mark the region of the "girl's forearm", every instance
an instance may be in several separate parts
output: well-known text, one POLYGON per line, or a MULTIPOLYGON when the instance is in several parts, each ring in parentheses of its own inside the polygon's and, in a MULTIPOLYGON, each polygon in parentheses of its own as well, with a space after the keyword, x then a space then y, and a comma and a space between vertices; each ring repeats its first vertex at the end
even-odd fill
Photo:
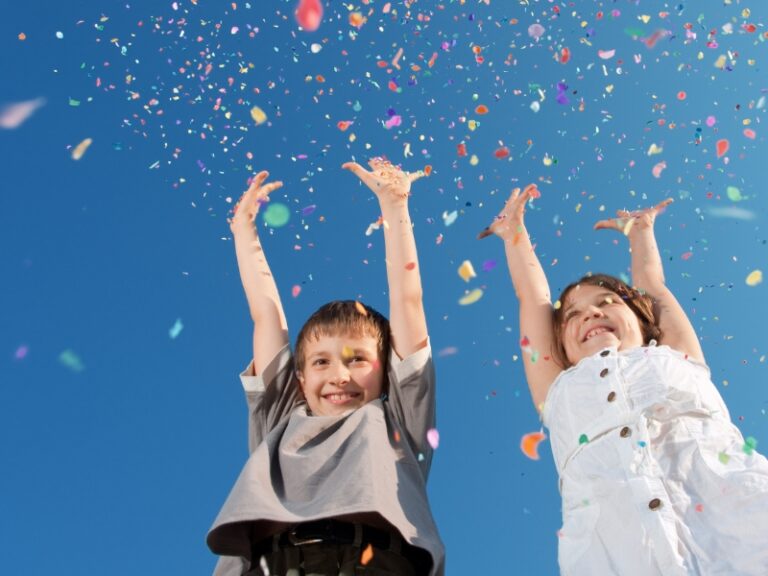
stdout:
POLYGON ((531 243, 526 228, 522 225, 513 237, 504 239, 505 252, 509 271, 519 302, 536 303, 551 303, 551 297, 547 278, 531 243))
POLYGON ((632 282, 635 287, 653 294, 654 290, 665 285, 663 266, 659 250, 652 227, 642 227, 636 230, 631 230, 629 236, 631 259, 632 282))

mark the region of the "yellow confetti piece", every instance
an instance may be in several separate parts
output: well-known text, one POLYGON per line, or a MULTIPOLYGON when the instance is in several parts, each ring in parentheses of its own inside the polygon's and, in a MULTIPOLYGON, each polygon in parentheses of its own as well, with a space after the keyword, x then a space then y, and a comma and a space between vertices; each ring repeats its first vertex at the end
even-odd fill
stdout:
POLYGON ((469 282, 471 278, 473 278, 477 276, 472 264, 469 260, 464 260, 458 269, 458 274, 465 282, 469 282))
POLYGON ((368 312, 366 309, 363 305, 363 304, 358 301, 355 301, 355 306, 357 311, 364 316, 368 316, 368 312))
POLYGON ((462 297, 459 301, 459 305, 470 305, 475 303, 483 296, 483 292, 480 288, 476 288, 462 297))
POLYGON ((346 360, 353 358, 355 354, 353 349, 352 348, 345 345, 345 346, 342 347, 342 358, 346 360))
POLYGON ((92 143, 92 138, 86 138, 78 144, 72 151, 71 156, 73 160, 80 160, 83 156, 89 147, 92 143))
POLYGON ((746 280, 746 284, 751 287, 756 286, 762 282, 763 278, 762 271, 760 270, 754 270, 747 276, 746 280))
POLYGON ((372 544, 368 544, 366 548, 363 551, 361 557, 361 564, 365 566, 371 561, 374 555, 372 544))
POLYGON ((267 116, 263 110, 257 106, 253 106, 250 111, 250 114, 257 126, 263 123, 267 120, 267 116))

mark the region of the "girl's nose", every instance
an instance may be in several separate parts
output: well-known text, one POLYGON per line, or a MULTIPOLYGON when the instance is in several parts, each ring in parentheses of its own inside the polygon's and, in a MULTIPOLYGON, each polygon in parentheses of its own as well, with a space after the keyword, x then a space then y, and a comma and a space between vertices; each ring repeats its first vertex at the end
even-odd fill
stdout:
POLYGON ((597 318, 603 316, 603 313, 601 309, 595 306, 589 306, 585 311, 583 319, 584 323, 585 322, 593 318, 597 318))

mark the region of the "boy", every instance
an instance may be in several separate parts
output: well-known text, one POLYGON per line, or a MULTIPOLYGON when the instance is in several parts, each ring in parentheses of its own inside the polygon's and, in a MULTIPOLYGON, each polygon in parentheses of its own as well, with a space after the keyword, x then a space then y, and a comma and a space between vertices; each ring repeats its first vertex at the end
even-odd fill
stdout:
POLYGON ((217 565, 215 575, 353 575, 442 576, 444 551, 427 502, 426 483, 433 452, 425 436, 435 423, 434 372, 431 361, 416 250, 408 209, 409 186, 424 173, 407 174, 383 159, 373 159, 370 172, 354 162, 342 165, 360 178, 377 196, 383 217, 391 320, 355 301, 333 301, 316 311, 298 334, 295 359, 291 356, 286 322, 279 295, 253 224, 261 203, 283 183, 265 183, 267 172, 259 173, 236 207, 231 223, 240 273, 254 323, 253 362, 241 375, 249 407, 249 448, 252 453, 206 539, 211 550, 223 556, 217 565))

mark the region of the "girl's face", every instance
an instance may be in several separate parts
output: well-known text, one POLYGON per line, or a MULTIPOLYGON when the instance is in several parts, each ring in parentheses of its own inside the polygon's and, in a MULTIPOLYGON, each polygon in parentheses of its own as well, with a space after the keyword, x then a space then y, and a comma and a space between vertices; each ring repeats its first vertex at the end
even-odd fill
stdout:
POLYGON ((312 414, 319 416, 330 416, 339 415, 349 410, 358 408, 380 397, 382 393, 384 378, 384 371, 378 355, 378 341, 371 336, 353 337, 323 335, 319 339, 308 341, 306 345, 304 368, 298 376, 301 387, 312 414))
POLYGON ((620 350, 642 346, 644 342, 639 320, 619 295, 601 286, 581 284, 570 291, 563 303, 562 323, 560 327, 564 350, 569 361, 573 366, 580 360, 596 353, 605 348, 615 346, 620 350))

